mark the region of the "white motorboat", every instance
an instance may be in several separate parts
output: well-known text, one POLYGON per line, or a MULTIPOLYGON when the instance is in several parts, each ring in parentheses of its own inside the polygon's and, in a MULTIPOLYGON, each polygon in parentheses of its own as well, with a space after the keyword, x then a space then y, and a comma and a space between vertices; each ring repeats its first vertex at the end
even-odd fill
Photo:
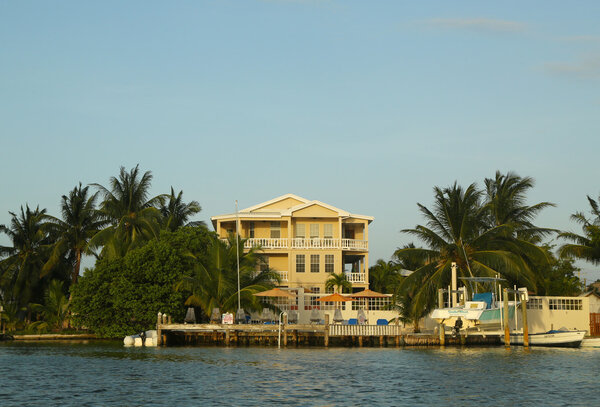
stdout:
MULTIPOLYGON (((564 330, 553 330, 543 333, 534 333, 528 335, 529 343, 530 346, 563 347, 579 347, 586 333, 584 330, 564 330)), ((523 333, 510 333, 510 343, 516 345, 523 345, 523 333)))

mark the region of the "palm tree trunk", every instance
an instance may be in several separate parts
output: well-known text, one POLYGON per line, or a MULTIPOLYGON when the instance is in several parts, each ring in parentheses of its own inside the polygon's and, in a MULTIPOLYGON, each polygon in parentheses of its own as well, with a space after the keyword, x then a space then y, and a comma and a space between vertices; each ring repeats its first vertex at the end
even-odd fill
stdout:
POLYGON ((76 284, 78 279, 80 269, 81 261, 82 254, 80 249, 76 249, 76 260, 75 264, 73 268, 72 279, 72 284, 76 284))

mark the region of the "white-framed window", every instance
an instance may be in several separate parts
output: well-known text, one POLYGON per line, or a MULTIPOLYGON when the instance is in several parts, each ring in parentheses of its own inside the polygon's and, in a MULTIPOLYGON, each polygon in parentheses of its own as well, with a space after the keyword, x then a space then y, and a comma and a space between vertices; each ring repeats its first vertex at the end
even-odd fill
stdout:
POLYGON ((305 224, 296 224, 295 229, 295 237, 298 238, 305 238, 306 234, 305 228, 305 224))
POLYGON ((327 239, 332 239, 333 237, 333 224, 324 224, 324 238, 327 239))
POLYGON ((255 224, 254 222, 250 222, 249 225, 249 238, 254 238, 255 236, 255 224))
POLYGON ((305 255, 301 254, 297 254, 296 257, 296 272, 299 273, 304 273, 305 271, 305 255))
POLYGON ((270 238, 277 238, 277 239, 281 237, 281 223, 278 221, 272 221, 270 225, 270 238))
POLYGON ((549 310, 583 310, 582 303, 582 299, 549 299, 549 310))
POLYGON ((334 255, 330 254, 326 254, 325 257, 325 271, 328 273, 334 273, 335 268, 334 270, 335 263, 334 259, 335 259, 334 255))
POLYGON ((318 301, 317 301, 319 297, 320 291, 320 287, 311 287, 310 289, 313 295, 312 294, 310 302, 311 306, 318 306, 322 305, 322 303, 318 301))
POLYGON ((319 273, 320 269, 320 255, 316 254, 311 254, 313 255, 310 255, 311 264, 310 265, 310 269, 311 273, 319 273))
POLYGON ((529 298, 528 302, 527 303, 527 309, 543 309, 542 300, 541 298, 529 298))
POLYGON ((310 224, 310 238, 313 239, 319 238, 319 224, 310 224))

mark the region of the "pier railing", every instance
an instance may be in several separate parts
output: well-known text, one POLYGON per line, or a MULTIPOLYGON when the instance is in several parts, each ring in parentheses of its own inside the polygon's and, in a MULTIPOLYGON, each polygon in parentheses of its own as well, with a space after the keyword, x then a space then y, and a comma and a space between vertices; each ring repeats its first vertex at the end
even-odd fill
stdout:
POLYGON ((329 335, 332 336, 392 336, 400 335, 400 327, 397 325, 329 325, 329 335))

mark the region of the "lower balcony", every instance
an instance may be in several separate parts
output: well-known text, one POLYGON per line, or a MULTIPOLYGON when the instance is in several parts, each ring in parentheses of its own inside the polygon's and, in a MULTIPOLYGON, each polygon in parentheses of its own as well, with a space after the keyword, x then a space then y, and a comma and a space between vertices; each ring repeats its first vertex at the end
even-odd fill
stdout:
POLYGON ((366 281, 366 274, 364 273, 345 273, 346 276, 348 280, 352 283, 365 283, 366 281))

